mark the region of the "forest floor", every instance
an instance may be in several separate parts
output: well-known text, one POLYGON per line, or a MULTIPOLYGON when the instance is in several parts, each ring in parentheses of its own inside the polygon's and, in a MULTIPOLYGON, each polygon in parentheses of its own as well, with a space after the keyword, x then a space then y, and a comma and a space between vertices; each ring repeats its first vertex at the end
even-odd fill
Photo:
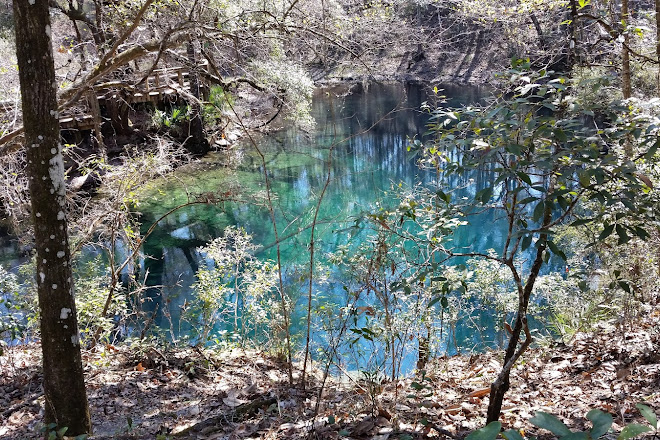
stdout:
MULTIPOLYGON (((251 439, 320 438, 379 439, 459 438, 484 425, 488 400, 488 388, 501 367, 501 352, 438 358, 430 365, 425 379, 411 377, 394 382, 375 383, 328 380, 317 405, 321 382, 320 374, 311 374, 307 389, 289 385, 287 371, 281 362, 252 351, 235 350, 223 352, 190 348, 165 350, 147 346, 140 349, 109 345, 98 351, 84 353, 88 393, 94 429, 91 439, 251 439)), ((660 308, 656 305, 634 322, 634 328, 600 324, 592 333, 578 333, 568 342, 530 349, 515 368, 501 419, 505 428, 522 429, 526 436, 548 436, 530 424, 529 420, 538 409, 556 415, 573 429, 586 428, 585 414, 591 409, 598 408, 614 415, 613 431, 618 432, 630 421, 643 421, 634 406, 641 401, 660 413, 660 308)), ((0 359, 0 440, 39 438, 43 407, 39 351, 37 345, 9 348, 0 359)))

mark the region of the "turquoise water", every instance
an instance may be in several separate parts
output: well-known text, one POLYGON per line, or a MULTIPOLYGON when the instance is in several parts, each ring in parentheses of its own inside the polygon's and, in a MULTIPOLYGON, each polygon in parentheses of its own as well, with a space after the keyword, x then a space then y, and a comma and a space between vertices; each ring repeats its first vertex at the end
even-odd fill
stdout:
MULTIPOLYGON (((338 263, 332 254, 342 250, 346 258, 358 255, 374 241, 374 228, 369 215, 397 205, 400 188, 434 185, 435 175, 419 168, 406 149, 410 138, 424 138, 428 114, 420 110, 423 103, 456 107, 482 99, 486 92, 478 87, 444 86, 447 102, 442 104, 430 86, 415 84, 369 84, 322 89, 315 93, 312 111, 317 126, 310 132, 289 128, 255 138, 256 145, 245 139, 235 150, 242 158, 227 168, 228 154, 219 151, 154 182, 140 194, 139 214, 142 234, 158 219, 158 225, 143 245, 143 255, 134 275, 148 285, 133 302, 143 312, 128 326, 138 335, 146 323, 171 339, 180 339, 202 324, 200 319, 190 315, 197 296, 193 287, 198 269, 211 266, 210 260, 199 250, 232 226, 244 227, 257 248, 253 255, 261 261, 275 260, 277 247, 271 217, 265 201, 265 174, 269 178, 280 245, 285 293, 293 302, 291 323, 295 352, 303 347, 306 324, 311 227, 318 206, 315 234, 312 351, 316 359, 321 359, 341 331, 341 343, 337 350, 338 363, 346 370, 389 371, 392 344, 401 360, 399 372, 404 373, 415 367, 418 345, 427 325, 432 328, 431 347, 434 355, 496 346, 502 341, 502 313, 493 306, 458 296, 452 299, 462 300, 462 309, 443 309, 436 303, 420 323, 419 316, 406 322, 405 314, 413 310, 415 303, 398 303, 397 325, 401 329, 394 341, 383 336, 384 307, 373 288, 365 289, 355 275, 360 271, 338 263), (221 203, 189 205, 160 220, 162 214, 193 199, 227 199, 221 203), (344 307, 352 303, 353 313, 344 307), (258 152, 265 156, 265 165, 258 152)), ((491 211, 472 216, 469 224, 455 230, 452 246, 479 251, 502 248, 505 227, 491 211)), ((493 179, 487 171, 452 179, 444 191, 454 190, 454 197, 473 194, 493 179)), ((15 241, 9 241, 0 248, 0 262, 10 270, 17 265, 15 241)), ((234 329, 234 316, 220 318, 212 334, 225 341, 234 329)), ((385 274, 384 288, 405 270, 400 268, 385 274)), ((403 297, 390 291, 388 301, 403 297)), ((276 339, 282 335, 273 333, 265 338, 276 339)), ((261 332, 256 343, 265 341, 261 332)))
MULTIPOLYGON (((244 159, 233 172, 222 166, 223 153, 211 154, 201 165, 176 171, 176 178, 156 183, 155 189, 143 197, 140 209, 144 232, 152 222, 169 209, 197 195, 211 192, 243 198, 243 202, 227 202, 217 205, 197 205, 184 208, 163 220, 144 246, 144 253, 152 257, 144 260, 142 270, 147 273, 147 285, 156 286, 146 295, 151 299, 144 304, 147 313, 154 313, 158 325, 164 328, 178 322, 181 306, 190 302, 197 269, 208 264, 198 248, 221 234, 227 225, 239 225, 247 230, 259 248, 257 258, 276 260, 275 238, 269 212, 257 197, 265 191, 264 173, 268 174, 274 195, 273 202, 281 244, 281 252, 287 292, 296 302, 292 326, 299 342, 305 326, 307 283, 301 279, 308 269, 311 224, 322 193, 315 235, 316 260, 322 266, 316 270, 327 275, 327 282, 313 284, 315 311, 322 306, 337 307, 350 300, 349 289, 351 283, 328 262, 328 255, 342 246, 354 250, 369 237, 368 231, 353 227, 363 224, 364 216, 397 203, 393 189, 430 183, 434 176, 418 167, 407 151, 408 139, 424 137, 428 115, 419 109, 423 102, 435 105, 439 100, 430 87, 416 84, 372 84, 324 89, 316 93, 312 108, 317 127, 310 133, 291 128, 258 138, 257 145, 266 158, 265 168, 253 144, 243 142, 244 159), (329 174, 329 185, 322 192, 329 174)), ((485 329, 478 335, 467 326, 443 331, 436 336, 436 350, 454 352, 459 348, 479 348, 497 341, 498 318, 495 313, 476 312, 471 318, 485 329)), ((487 212, 474 218, 472 224, 456 231, 454 245, 483 250, 501 247, 503 236, 499 222, 487 212)), ((476 102, 484 96, 484 91, 476 87, 445 86, 443 92, 449 101, 442 105, 457 106, 476 102)), ((490 178, 487 172, 470 177, 476 181, 467 191, 475 191, 490 178)), ((313 338, 321 351, 331 335, 318 330, 313 338)), ((370 319, 366 314, 353 323, 355 327, 364 327, 370 319)), ((360 346, 362 351, 377 350, 368 342, 360 346)), ((358 306, 365 307, 370 305, 368 297, 360 299, 358 306)), ((468 176, 452 183, 459 186, 467 181, 468 176)), ((323 313, 318 313, 317 326, 323 321, 323 313)), ((414 352, 415 341, 410 341, 410 353, 414 352)), ((408 370, 412 362, 411 358, 406 361, 408 370)))

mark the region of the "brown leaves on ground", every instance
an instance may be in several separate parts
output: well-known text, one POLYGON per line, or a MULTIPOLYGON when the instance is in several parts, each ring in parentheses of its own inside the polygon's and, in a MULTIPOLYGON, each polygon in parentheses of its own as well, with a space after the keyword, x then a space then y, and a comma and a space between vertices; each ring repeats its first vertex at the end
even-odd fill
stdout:
MULTIPOLYGON (((461 437, 484 424, 490 384, 501 367, 501 353, 491 353, 439 358, 433 361, 426 375, 393 382, 373 384, 363 382, 329 381, 325 387, 316 414, 320 380, 304 391, 289 385, 284 365, 259 353, 239 350, 224 352, 194 349, 162 350, 153 346, 137 351, 120 345, 84 355, 87 385, 95 433, 90 439, 154 439, 161 433, 161 438, 230 439, 348 438, 381 440, 461 437)), ((638 321, 635 329, 601 326, 594 334, 579 334, 569 343, 530 350, 514 370, 501 419, 505 428, 521 429, 528 435, 548 435, 530 425, 529 419, 539 410, 555 414, 575 430, 588 426, 585 416, 590 409, 597 408, 613 414, 616 432, 632 421, 642 421, 635 404, 642 401, 660 413, 660 310, 655 309, 638 321)), ((0 440, 39 438, 43 403, 38 346, 10 348, 0 362, 0 440)))

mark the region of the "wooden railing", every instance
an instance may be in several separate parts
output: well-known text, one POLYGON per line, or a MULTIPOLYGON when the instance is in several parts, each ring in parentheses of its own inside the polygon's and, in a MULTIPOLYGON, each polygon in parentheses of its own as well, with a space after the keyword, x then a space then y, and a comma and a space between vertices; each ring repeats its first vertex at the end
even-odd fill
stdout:
MULTIPOLYGON (((127 88, 115 87, 102 88, 96 91, 96 105, 89 101, 94 101, 94 96, 87 96, 86 102, 82 103, 83 111, 75 115, 65 115, 60 118, 60 128, 68 130, 89 130, 96 129, 99 122, 95 116, 93 108, 97 106, 107 106, 112 101, 124 101, 130 104, 149 102, 156 104, 168 99, 173 99, 180 91, 189 89, 189 71, 187 67, 157 68, 139 86, 127 88)), ((207 62, 200 64, 202 68, 208 69, 207 62)))

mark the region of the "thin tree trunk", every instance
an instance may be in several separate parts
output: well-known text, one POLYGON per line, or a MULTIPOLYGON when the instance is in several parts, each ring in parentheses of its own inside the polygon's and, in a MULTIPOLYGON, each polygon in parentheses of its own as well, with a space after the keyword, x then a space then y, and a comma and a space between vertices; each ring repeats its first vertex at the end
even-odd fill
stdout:
POLYGON ((569 52, 568 56, 569 60, 569 66, 573 66, 577 61, 577 33, 576 29, 577 29, 578 12, 576 0, 571 0, 571 18, 569 26, 570 39, 569 44, 569 52))
MULTIPOLYGON (((507 259, 507 263, 516 283, 519 297, 517 316, 511 334, 503 362, 503 366, 496 380, 492 383, 487 414, 487 423, 499 420, 504 397, 510 386, 510 373, 515 363, 530 345, 532 340, 527 321, 527 312, 534 285, 543 265, 543 257, 547 247, 548 233, 541 233, 539 239, 535 257, 524 286, 515 265, 513 255, 507 259), (522 344, 518 347, 522 331, 527 336, 522 344)), ((546 228, 552 221, 552 210, 550 204, 545 204, 542 227, 546 228)), ((550 197, 555 187, 554 176, 549 185, 546 197, 550 197)), ((513 205, 515 210, 515 202, 513 205)))
POLYGON ((660 0, 655 0, 656 24, 656 60, 658 61, 657 74, 657 92, 660 97, 660 0))
POLYGON ((67 435, 78 435, 92 432, 83 373, 71 268, 66 215, 66 190, 61 150, 55 73, 52 53, 49 9, 47 0, 13 0, 16 40, 16 48, 21 90, 27 161, 36 253, 37 286, 40 314, 40 328, 43 357, 43 384, 45 399, 45 423, 56 423, 58 429, 67 427, 67 435))
POLYGON ((101 129, 102 123, 100 106, 97 98, 96 91, 92 88, 88 93, 87 97, 91 113, 93 118, 94 128, 94 132, 99 152, 104 161, 107 160, 107 152, 105 146, 101 129))
POLYGON ((538 36, 540 49, 545 49, 546 45, 545 37, 539 21, 535 14, 531 12, 530 17, 538 36))
POLYGON ((630 16, 629 11, 628 0, 622 0, 621 5, 621 23, 623 27, 623 31, 624 41, 622 47, 622 88, 623 98, 626 99, 630 98, 632 94, 631 83, 630 54, 628 49, 629 45, 629 37, 626 29, 629 25, 630 16))
POLYGON ((190 116, 190 129, 188 138, 184 144, 191 153, 195 155, 205 155, 209 150, 209 145, 204 135, 204 126, 201 105, 199 101, 201 97, 201 90, 198 69, 198 59, 197 52, 194 41, 189 41, 187 47, 187 55, 189 60, 193 67, 189 73, 190 92, 195 99, 190 104, 191 111, 190 116))

